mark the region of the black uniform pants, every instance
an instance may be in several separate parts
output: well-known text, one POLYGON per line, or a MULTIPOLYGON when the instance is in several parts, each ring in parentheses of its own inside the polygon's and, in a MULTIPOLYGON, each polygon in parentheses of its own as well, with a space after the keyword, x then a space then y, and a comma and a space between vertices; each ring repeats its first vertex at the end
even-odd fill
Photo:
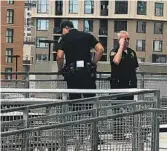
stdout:
MULTIPOLYGON (((67 77, 66 76, 67 85, 68 89, 96 89, 96 87, 95 78, 90 76, 90 73, 83 68, 83 70, 81 69, 74 72, 69 73, 67 77)), ((85 104, 81 104, 81 103, 79 104, 73 104, 69 105, 69 110, 72 111, 86 110, 94 108, 92 103, 85 104)), ((81 138, 84 138, 84 130, 85 128, 81 125, 77 125, 76 127, 75 125, 75 130, 78 131, 79 134, 81 138)), ((70 100, 82 98, 82 94, 77 94, 73 93, 75 94, 69 94, 69 96, 70 100)), ((83 116, 83 112, 82 114, 78 114, 78 115, 74 117, 74 121, 76 117, 78 121, 79 120, 83 118, 82 117, 92 116, 89 113, 85 113, 83 116)), ((83 94, 84 99, 85 98, 89 97, 93 97, 96 95, 94 94, 83 94)), ((88 125, 88 130, 90 126, 91 125, 88 125)))
MULTIPOLYGON (((114 122, 113 127, 113 135, 114 139, 115 139, 119 140, 124 139, 125 127, 125 120, 124 122, 123 118, 118 118, 113 121, 114 122)), ((131 81, 127 80, 119 80, 119 83, 118 80, 114 79, 111 79, 110 84, 111 89, 121 89, 132 88, 136 88, 137 86, 137 82, 136 80, 133 84, 131 81)), ((116 100, 133 100, 134 98, 133 94, 132 96, 117 97, 116 100)), ((119 108, 115 108, 114 110, 114 114, 120 113, 121 112, 119 108)))
MULTIPOLYGON (((91 77, 89 72, 87 71, 83 68, 83 69, 78 70, 74 72, 72 72, 66 77, 67 85, 68 89, 96 89, 95 77, 91 77)), ((73 112, 75 109, 75 111, 80 110, 90 109, 94 106, 91 104, 76 104, 74 105, 73 106, 73 110, 72 108, 73 112)), ((74 99, 77 99, 82 98, 82 94, 78 94, 72 93, 73 94, 69 94, 69 98, 70 100, 74 99)), ((83 94, 84 99, 85 98, 89 97, 93 97, 96 95, 94 94, 83 94)))

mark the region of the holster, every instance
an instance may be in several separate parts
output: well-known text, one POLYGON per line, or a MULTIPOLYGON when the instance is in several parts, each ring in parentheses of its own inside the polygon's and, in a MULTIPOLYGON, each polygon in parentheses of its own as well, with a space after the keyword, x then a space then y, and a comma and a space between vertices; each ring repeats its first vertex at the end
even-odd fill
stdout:
POLYGON ((80 71, 85 72, 87 72, 90 76, 92 78, 95 80, 96 78, 96 65, 92 64, 94 63, 89 62, 85 63, 84 67, 76 67, 76 64, 74 63, 70 63, 69 65, 65 65, 62 72, 64 73, 63 75, 65 79, 69 77, 70 76, 74 75, 75 73, 80 71))

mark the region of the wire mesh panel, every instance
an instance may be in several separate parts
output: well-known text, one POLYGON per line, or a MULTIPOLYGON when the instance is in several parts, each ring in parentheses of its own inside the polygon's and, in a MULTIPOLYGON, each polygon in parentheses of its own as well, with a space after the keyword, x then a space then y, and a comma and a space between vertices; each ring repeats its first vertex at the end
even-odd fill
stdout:
POLYGON ((117 116, 111 116, 111 118, 107 118, 103 117, 101 119, 97 119, 93 118, 88 120, 76 121, 55 126, 56 128, 52 127, 44 129, 45 128, 39 129, 35 129, 31 131, 25 131, 20 134, 13 135, 7 136, 3 136, 1 140, 2 146, 2 151, 8 151, 17 150, 24 151, 25 149, 34 151, 38 149, 38 150, 61 151, 98 151, 96 150, 105 151, 133 151, 131 150, 140 151, 156 151, 154 148, 157 142, 155 140, 155 130, 153 125, 156 125, 156 123, 153 119, 153 112, 145 112, 137 113, 133 114, 133 112, 129 112, 130 114, 114 114, 117 116), (120 121, 120 118, 124 119, 120 125, 127 128, 123 131, 124 136, 121 140, 114 137, 115 133, 120 134, 119 123, 115 121, 120 121), (111 126, 108 125, 108 130, 103 132, 103 127, 107 122, 111 123, 111 126), (113 129, 112 125, 115 125, 116 129, 113 129), (129 123, 126 121, 132 121, 129 123), (79 131, 77 128, 75 127, 79 127, 79 131))

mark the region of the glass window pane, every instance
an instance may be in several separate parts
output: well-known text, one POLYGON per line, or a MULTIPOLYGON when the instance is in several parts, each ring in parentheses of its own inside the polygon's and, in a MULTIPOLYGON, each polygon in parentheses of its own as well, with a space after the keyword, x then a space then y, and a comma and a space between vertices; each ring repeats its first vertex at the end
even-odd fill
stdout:
POLYGON ((78 20, 71 20, 74 26, 74 28, 78 29, 78 20))
POLYGON ((137 1, 137 14, 140 15, 146 15, 147 9, 147 2, 145 1, 137 1))
POLYGON ((92 0, 85 0, 84 3, 84 13, 87 14, 93 14, 94 12, 94 1, 92 0))

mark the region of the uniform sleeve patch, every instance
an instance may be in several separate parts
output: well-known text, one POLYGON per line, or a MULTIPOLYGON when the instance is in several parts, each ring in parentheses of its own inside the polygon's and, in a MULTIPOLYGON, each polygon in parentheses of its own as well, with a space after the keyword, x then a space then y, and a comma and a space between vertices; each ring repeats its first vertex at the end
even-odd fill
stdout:
POLYGON ((58 43, 60 43, 62 39, 62 37, 60 37, 58 41, 58 43))

